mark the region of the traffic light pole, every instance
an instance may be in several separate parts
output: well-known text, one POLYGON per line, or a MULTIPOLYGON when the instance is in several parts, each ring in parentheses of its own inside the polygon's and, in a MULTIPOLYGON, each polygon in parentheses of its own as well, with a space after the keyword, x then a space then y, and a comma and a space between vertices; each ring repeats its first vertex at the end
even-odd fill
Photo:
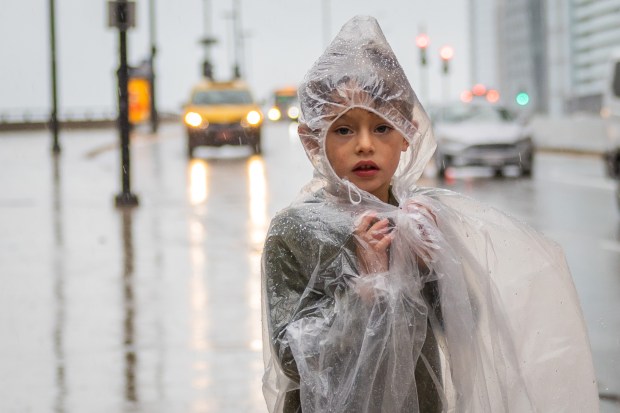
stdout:
POLYGON ((116 196, 115 203, 117 207, 123 207, 138 206, 138 197, 131 193, 130 176, 130 159, 129 136, 130 132, 129 115, 129 105, 128 90, 129 70, 127 62, 127 47, 126 34, 129 24, 127 23, 128 15, 128 4, 126 0, 119 0, 116 2, 119 33, 119 55, 120 65, 117 73, 118 79, 118 104, 119 110, 118 121, 121 149, 121 162, 122 192, 116 196))

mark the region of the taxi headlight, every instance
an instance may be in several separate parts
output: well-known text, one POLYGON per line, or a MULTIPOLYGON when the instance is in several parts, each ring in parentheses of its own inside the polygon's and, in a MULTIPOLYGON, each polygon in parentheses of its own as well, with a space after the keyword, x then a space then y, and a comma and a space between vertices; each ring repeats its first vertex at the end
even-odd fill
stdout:
MULTIPOLYGON (((195 112, 189 112, 185 115, 184 119, 185 123, 190 126, 195 127, 202 125, 203 121, 201 115, 195 112)), ((208 124, 205 119, 205 127, 208 124)))
POLYGON ((298 107, 296 106, 292 106, 288 109, 287 114, 290 119, 296 120, 299 117, 300 111, 298 107))
POLYGON ((261 122, 262 118, 261 114, 257 111, 253 110, 246 115, 246 119, 248 123, 252 126, 256 126, 257 125, 261 122))
POLYGON ((272 121, 278 121, 281 117, 281 113, 279 109, 275 107, 273 107, 269 109, 268 114, 268 118, 272 121))

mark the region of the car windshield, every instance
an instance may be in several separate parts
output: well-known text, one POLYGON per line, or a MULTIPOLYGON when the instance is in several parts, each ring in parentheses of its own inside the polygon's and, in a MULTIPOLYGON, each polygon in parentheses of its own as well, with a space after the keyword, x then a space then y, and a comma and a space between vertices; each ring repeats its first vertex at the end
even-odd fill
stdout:
POLYGON ((275 97, 275 104, 279 106, 289 106, 293 105, 297 103, 297 96, 295 95, 290 95, 276 94, 275 97))
POLYGON ((200 105, 243 104, 252 104, 252 99, 250 93, 246 90, 211 90, 209 91, 199 91, 195 93, 192 98, 192 103, 200 105))
POLYGON ((474 122, 495 122, 499 123, 504 122, 511 122, 516 118, 511 112, 504 108, 489 106, 463 105, 461 106, 456 106, 446 107, 438 110, 438 119, 443 122, 449 123, 474 122))

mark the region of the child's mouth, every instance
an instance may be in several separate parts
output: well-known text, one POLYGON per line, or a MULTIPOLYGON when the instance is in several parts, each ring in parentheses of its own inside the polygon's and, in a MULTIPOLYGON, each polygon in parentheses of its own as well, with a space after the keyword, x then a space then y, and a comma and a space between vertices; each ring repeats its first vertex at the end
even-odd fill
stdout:
POLYGON ((378 173, 379 169, 377 165, 373 162, 358 162, 353 169, 354 174, 360 177, 371 177, 378 173))

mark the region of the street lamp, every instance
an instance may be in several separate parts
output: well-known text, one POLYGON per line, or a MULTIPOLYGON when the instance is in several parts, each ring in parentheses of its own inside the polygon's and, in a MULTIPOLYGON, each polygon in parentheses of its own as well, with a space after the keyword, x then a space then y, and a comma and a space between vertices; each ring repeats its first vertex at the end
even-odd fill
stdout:
POLYGON ((449 99, 449 65, 454 56, 454 48, 448 45, 445 45, 440 48, 440 57, 442 61, 442 70, 444 77, 443 85, 444 103, 447 103, 449 99))
POLYGON ((420 88, 423 101, 424 100, 428 100, 427 91, 428 80, 427 63, 427 49, 430 43, 429 35, 422 30, 416 38, 416 45, 419 49, 420 55, 420 88))

